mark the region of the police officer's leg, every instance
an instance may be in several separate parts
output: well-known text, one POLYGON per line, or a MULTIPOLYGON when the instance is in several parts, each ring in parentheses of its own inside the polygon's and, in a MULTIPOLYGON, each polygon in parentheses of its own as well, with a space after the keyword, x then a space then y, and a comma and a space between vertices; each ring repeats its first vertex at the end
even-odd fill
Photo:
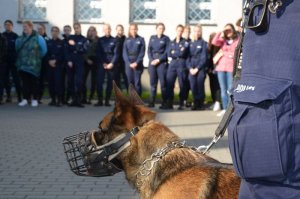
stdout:
POLYGON ((155 103, 155 100, 157 91, 158 75, 158 71, 157 67, 158 67, 160 66, 156 66, 150 65, 148 69, 150 77, 150 100, 148 106, 149 107, 154 107, 155 103))
POLYGON ((56 106, 60 107, 62 104, 63 95, 62 82, 63 69, 62 65, 57 65, 55 69, 55 94, 57 99, 56 104, 56 106))
POLYGON ((117 86, 121 89, 121 76, 120 63, 116 63, 114 67, 114 80, 117 86))
POLYGON ((199 104, 199 108, 197 109, 201 109, 203 106, 205 99, 205 84, 206 74, 205 69, 202 69, 198 72, 197 77, 198 93, 199 102, 198 102, 199 104))
POLYGON ((19 102, 20 102, 22 97, 21 94, 21 84, 19 74, 17 70, 17 68, 14 62, 15 61, 10 61, 8 66, 11 72, 11 73, 13 80, 14 85, 16 90, 18 101, 19 102))
POLYGON ((83 83, 84 64, 84 59, 82 58, 78 58, 77 63, 75 65, 75 78, 76 86, 75 84, 76 100, 76 106, 79 107, 84 107, 81 103, 83 83))
MULTIPOLYGON (((75 81, 75 73, 74 64, 72 68, 71 69, 68 65, 67 68, 67 86, 69 97, 72 97, 72 101, 74 101, 75 81)), ((68 98, 67 99, 68 101, 68 98)))
POLYGON ((120 65, 120 70, 121 72, 120 73, 122 77, 126 90, 128 90, 128 78, 126 72, 126 68, 125 70, 126 67, 124 63, 122 62, 120 65))
POLYGON ((47 75, 48 83, 48 88, 51 100, 51 102, 47 105, 52 106, 56 105, 55 90, 55 68, 54 68, 50 66, 48 66, 48 71, 47 75))
POLYGON ((44 91, 45 79, 47 76, 47 66, 48 66, 47 62, 45 58, 43 58, 42 61, 41 70, 38 82, 38 100, 40 104, 43 102, 41 102, 43 95, 44 91))
POLYGON ((97 86, 98 102, 93 106, 103 106, 103 86, 105 75, 105 71, 102 64, 98 64, 97 69, 97 73, 96 78, 97 86))
POLYGON ((176 66, 176 62, 174 61, 172 61, 168 69, 167 74, 166 81, 167 79, 167 105, 163 108, 166 109, 173 109, 174 90, 174 88, 176 80, 177 75, 176 66))
POLYGON ((6 102, 11 102, 11 89, 10 74, 9 65, 5 63, 3 64, 2 65, 4 72, 5 76, 4 74, 4 88, 6 92, 7 97, 6 102))
POLYGON ((179 94, 180 102, 179 100, 179 105, 178 109, 180 110, 184 110, 183 109, 186 92, 186 77, 187 79, 185 69, 183 66, 178 66, 177 69, 177 74, 180 90, 179 94))
POLYGON ((106 91, 105 102, 105 106, 111 106, 109 102, 110 98, 111 98, 112 88, 112 84, 114 76, 114 71, 112 68, 111 70, 107 70, 107 80, 106 91))
POLYGON ((192 110, 197 110, 198 106, 199 106, 198 101, 199 103, 199 94, 198 90, 197 77, 198 74, 192 75, 193 74, 189 74, 189 80, 190 86, 192 93, 194 101, 194 106, 193 104, 192 110))
POLYGON ((130 69, 130 66, 126 65, 125 71, 126 69, 126 74, 128 85, 130 84, 134 85, 134 71, 131 67, 130 69))
POLYGON ((97 67, 96 60, 95 60, 92 66, 91 71, 91 83, 90 94, 88 103, 90 104, 92 99, 93 99, 96 89, 96 83, 97 71, 97 67))
POLYGON ((186 72, 185 77, 186 77, 185 84, 185 97, 184 95, 185 105, 186 107, 190 107, 191 105, 191 104, 188 100, 190 89, 191 91, 189 79, 188 77, 189 75, 189 70, 185 70, 185 74, 186 72))
POLYGON ((142 88, 141 79, 143 71, 143 66, 141 65, 142 66, 137 66, 137 67, 134 71, 134 85, 136 89, 136 90, 140 97, 142 94, 142 88))
POLYGON ((91 69, 91 67, 85 60, 84 65, 84 70, 83 79, 82 94, 82 103, 85 104, 87 103, 87 86, 86 86, 89 73, 91 69))
POLYGON ((5 72, 3 64, 0 63, 0 106, 3 102, 2 103, 3 97, 4 83, 5 80, 4 77, 5 79, 5 72))
POLYGON ((161 63, 157 68, 157 72, 160 83, 161 89, 162 101, 162 105, 161 107, 165 105, 166 104, 167 96, 167 85, 166 76, 168 68, 167 67, 167 63, 161 63))

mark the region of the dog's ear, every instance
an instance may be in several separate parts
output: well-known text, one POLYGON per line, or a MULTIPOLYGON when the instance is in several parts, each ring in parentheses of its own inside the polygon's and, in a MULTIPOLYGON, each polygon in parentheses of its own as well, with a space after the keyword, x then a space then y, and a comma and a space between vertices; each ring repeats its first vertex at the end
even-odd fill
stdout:
POLYGON ((144 103, 136 91, 133 85, 131 83, 129 86, 129 93, 128 91, 129 95, 129 98, 130 102, 134 104, 135 105, 144 105, 144 103))
POLYGON ((115 117, 117 117, 121 115, 122 114, 122 110, 124 110, 124 108, 129 107, 130 104, 128 100, 123 94, 122 92, 118 87, 114 81, 113 82, 113 88, 115 95, 115 117))
POLYGON ((142 125, 151 120, 154 120, 156 116, 156 112, 155 112, 148 108, 144 106, 138 106, 138 107, 140 114, 139 125, 142 125))

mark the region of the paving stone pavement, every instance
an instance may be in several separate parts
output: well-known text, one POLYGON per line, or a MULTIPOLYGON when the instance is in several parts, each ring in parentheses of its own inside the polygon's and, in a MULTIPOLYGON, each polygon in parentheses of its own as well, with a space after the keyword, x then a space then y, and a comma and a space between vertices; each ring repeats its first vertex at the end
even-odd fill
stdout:
MULTIPOLYGON (((96 129, 99 122, 104 115, 113 108, 104 107, 98 108, 91 106, 81 109, 64 107, 62 108, 50 107, 43 105, 37 108, 26 107, 21 108, 14 104, 0 106, 0 199, 137 199, 138 195, 127 183, 122 172, 112 177, 99 178, 85 177, 79 177, 73 174, 69 170, 63 151, 62 143, 62 139, 67 136, 75 134, 82 131, 96 129)), ((159 113, 157 119, 161 121, 169 127, 190 144, 196 146, 209 143, 220 118, 216 117, 216 113, 209 111, 201 111, 195 112, 187 111, 174 111, 166 112, 156 109, 159 113)), ((211 156, 223 162, 231 162, 231 160, 227 146, 227 136, 225 136, 213 149, 210 153, 211 156)))

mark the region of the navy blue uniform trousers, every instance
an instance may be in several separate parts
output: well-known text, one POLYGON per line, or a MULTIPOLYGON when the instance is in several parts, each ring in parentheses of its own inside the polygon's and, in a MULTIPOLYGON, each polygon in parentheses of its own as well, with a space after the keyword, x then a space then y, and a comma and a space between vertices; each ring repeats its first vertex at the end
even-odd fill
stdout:
POLYGON ((204 68, 203 68, 195 75, 193 75, 189 74, 189 78, 190 88, 191 88, 194 99, 194 100, 199 101, 199 100, 203 103, 205 99, 205 88, 204 84, 206 76, 206 73, 204 68))
POLYGON ((151 97, 155 97, 157 92, 157 88, 158 80, 160 81, 161 90, 163 102, 167 100, 167 91, 166 76, 168 67, 166 62, 163 62, 158 65, 154 66, 153 65, 149 65, 149 68, 148 68, 150 76, 151 95, 151 97))
POLYGON ((57 64, 56 67, 54 67, 48 66, 47 72, 49 88, 49 91, 51 98, 59 97, 60 99, 61 100, 62 100, 63 94, 63 73, 63 64, 57 64))
MULTIPOLYGON (((276 14, 269 13, 268 22, 269 26, 265 32, 258 33, 253 30, 247 29, 244 40, 243 57, 243 66, 241 78, 234 86, 233 95, 234 112, 228 127, 229 145, 236 173, 243 178, 239 198, 244 199, 296 199, 300 198, 300 77, 300 42, 299 38, 300 26, 300 1, 282 1, 283 3, 276 14)), ((259 19, 262 12, 261 11, 254 14, 254 18, 259 19)))

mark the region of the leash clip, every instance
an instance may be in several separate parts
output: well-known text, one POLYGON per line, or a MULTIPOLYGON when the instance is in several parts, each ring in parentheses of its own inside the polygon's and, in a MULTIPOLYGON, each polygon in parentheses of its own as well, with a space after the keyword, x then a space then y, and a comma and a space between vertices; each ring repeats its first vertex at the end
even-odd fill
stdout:
POLYGON ((220 135, 218 136, 214 136, 214 137, 210 143, 211 144, 199 146, 196 150, 199 152, 204 153, 202 154, 206 154, 212 147, 213 146, 219 141, 222 136, 220 135))
POLYGON ((278 8, 282 6, 282 1, 280 0, 275 1, 277 2, 272 1, 269 3, 268 8, 271 13, 276 14, 276 13, 278 9, 278 8))

